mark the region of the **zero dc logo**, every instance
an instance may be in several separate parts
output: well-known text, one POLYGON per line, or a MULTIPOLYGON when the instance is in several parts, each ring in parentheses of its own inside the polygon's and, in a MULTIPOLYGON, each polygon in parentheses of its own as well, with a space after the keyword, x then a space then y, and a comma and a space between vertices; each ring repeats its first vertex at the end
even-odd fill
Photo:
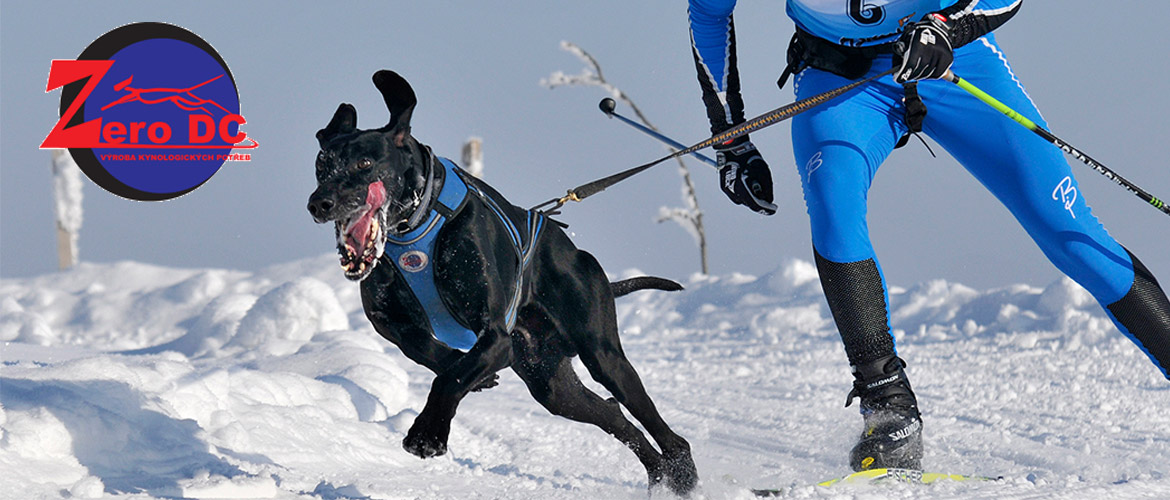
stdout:
POLYGON ((40 148, 67 148, 83 172, 98 185, 115 194, 132 200, 155 201, 171 199, 192 191, 208 180, 227 161, 250 161, 250 154, 232 152, 253 149, 259 145, 239 128, 247 122, 241 115, 237 87, 225 62, 211 46, 195 34, 174 25, 158 23, 138 23, 117 28, 94 41, 74 60, 52 60, 46 92, 61 88, 60 118, 40 148))

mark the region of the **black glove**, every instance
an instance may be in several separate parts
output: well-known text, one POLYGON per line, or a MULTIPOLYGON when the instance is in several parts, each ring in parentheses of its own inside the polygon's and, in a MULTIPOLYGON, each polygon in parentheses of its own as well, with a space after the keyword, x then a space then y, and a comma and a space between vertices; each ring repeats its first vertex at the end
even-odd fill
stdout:
POLYGON ((716 145, 717 161, 719 167, 720 187, 730 200, 737 204, 746 206, 754 211, 766 215, 775 215, 777 207, 773 202, 773 187, 769 168, 747 136, 737 139, 726 145, 716 145))
POLYGON ((930 13, 918 22, 907 26, 896 44, 894 65, 898 70, 895 75, 895 81, 901 83, 925 79, 933 79, 942 77, 953 63, 953 51, 951 39, 951 30, 947 23, 946 17, 938 13, 930 13))

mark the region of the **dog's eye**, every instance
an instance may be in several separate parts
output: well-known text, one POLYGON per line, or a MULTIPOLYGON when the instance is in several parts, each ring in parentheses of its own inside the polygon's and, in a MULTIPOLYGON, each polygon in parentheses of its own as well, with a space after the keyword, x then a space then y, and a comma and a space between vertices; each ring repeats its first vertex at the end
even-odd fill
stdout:
POLYGON ((367 158, 362 158, 357 164, 358 168, 365 169, 370 167, 373 165, 373 161, 371 159, 367 158))

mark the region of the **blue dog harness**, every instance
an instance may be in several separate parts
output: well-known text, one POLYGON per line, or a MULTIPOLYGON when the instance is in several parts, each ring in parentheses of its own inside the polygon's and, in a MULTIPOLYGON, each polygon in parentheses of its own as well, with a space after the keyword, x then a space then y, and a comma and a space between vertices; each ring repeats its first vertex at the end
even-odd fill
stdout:
POLYGON ((524 275, 530 260, 535 243, 544 223, 544 214, 526 210, 526 231, 522 231, 501 209, 499 203, 476 186, 465 182, 462 170, 447 158, 437 157, 445 171, 445 181, 437 199, 430 209, 425 222, 409 232, 398 235, 387 235, 384 256, 391 259, 425 313, 435 339, 451 348, 467 352, 478 340, 478 335, 456 320, 439 295, 435 282, 434 267, 431 263, 438 235, 444 224, 464 208, 469 193, 473 193, 483 201, 504 225, 517 255, 519 268, 516 283, 505 316, 507 330, 511 331, 514 326, 524 284, 524 275))

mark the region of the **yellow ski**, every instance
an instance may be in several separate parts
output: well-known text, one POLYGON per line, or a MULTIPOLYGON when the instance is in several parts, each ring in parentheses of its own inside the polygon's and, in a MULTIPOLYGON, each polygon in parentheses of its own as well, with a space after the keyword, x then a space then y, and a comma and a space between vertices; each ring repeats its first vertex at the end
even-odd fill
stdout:
MULTIPOLYGON (((991 481, 1003 479, 1000 477, 994 477, 954 474, 935 472, 925 472, 911 469, 877 468, 858 472, 817 483, 817 486, 832 487, 847 485, 874 485, 888 483, 930 484, 939 481, 991 481)), ((755 495, 765 497, 782 495, 786 490, 774 489, 752 489, 755 495)))
POLYGON ((888 482, 897 482, 929 484, 940 480, 963 481, 983 481, 1001 479, 997 478, 921 471, 909 469, 879 468, 856 472, 843 477, 832 479, 818 483, 818 486, 832 486, 840 484, 874 484, 888 482))

